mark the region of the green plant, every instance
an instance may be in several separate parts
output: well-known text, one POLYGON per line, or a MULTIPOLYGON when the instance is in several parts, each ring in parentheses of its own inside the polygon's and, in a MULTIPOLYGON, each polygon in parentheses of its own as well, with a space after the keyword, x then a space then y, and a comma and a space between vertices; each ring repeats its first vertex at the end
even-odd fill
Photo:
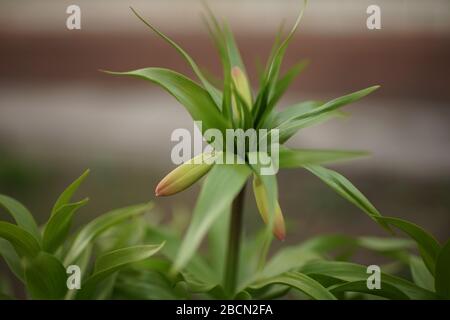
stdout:
MULTIPOLYGON (((39 229, 29 211, 18 202, 6 196, 0 196, 0 203, 17 223, 0 222, 0 253, 16 277, 23 282, 30 298, 125 299, 193 299, 197 298, 244 299, 267 299, 283 297, 321 299, 347 299, 380 297, 390 299, 450 299, 450 241, 443 246, 431 235, 415 224, 396 218, 382 216, 366 197, 346 178, 321 164, 361 156, 366 153, 350 151, 291 149, 282 145, 279 155, 279 164, 282 169, 303 168, 315 175, 343 197, 355 205, 388 232, 399 229, 411 239, 362 237, 356 238, 343 235, 321 235, 298 245, 284 248, 268 257, 273 235, 280 239, 285 237, 284 219, 278 200, 276 175, 261 175, 260 163, 222 164, 187 162, 167 175, 155 189, 158 196, 169 195, 182 191, 206 175, 199 198, 186 232, 175 221, 163 225, 157 222, 155 213, 149 221, 144 215, 152 206, 147 204, 118 209, 99 217, 80 229, 78 233, 69 235, 74 213, 87 203, 87 199, 72 203, 71 198, 86 176, 86 172, 66 189, 57 200, 43 229, 39 229), (369 250, 388 257, 390 263, 382 266, 381 289, 369 290, 366 282, 368 275, 365 266, 350 262, 356 250, 369 250), (257 234, 245 236, 242 232, 243 203, 246 183, 252 175, 253 191, 259 212, 267 226, 257 234), (66 290, 66 268, 73 264, 79 265, 84 275, 80 290, 66 290), (411 270, 409 279, 398 276, 406 265, 411 270), (207 248, 199 249, 201 242, 207 236, 207 248), (412 250, 418 247, 419 255, 412 250)), ((300 21, 303 10, 285 40, 278 37, 265 69, 261 74, 259 91, 254 99, 234 37, 227 25, 222 25, 210 14, 210 31, 221 56, 224 72, 222 91, 208 81, 192 58, 178 45, 135 13, 146 24, 184 57, 200 80, 201 85, 174 71, 160 68, 149 68, 115 74, 142 78, 160 85, 184 105, 194 120, 202 121, 205 129, 214 128, 223 131, 229 128, 279 129, 281 144, 285 142, 301 129, 341 115, 338 109, 365 96, 379 87, 375 86, 326 102, 310 101, 297 104, 277 112, 275 106, 294 78, 306 65, 302 62, 280 77, 280 66, 287 47, 300 21)), ((215 157, 221 154, 212 152, 207 157, 215 157)))
MULTIPOLYGON (((337 286, 333 289, 326 289, 323 282, 311 276, 315 272, 302 272, 298 271, 306 258, 299 254, 300 265, 295 265, 296 273, 289 268, 267 278, 265 261, 272 239, 271 230, 281 240, 285 235, 284 219, 278 201, 277 181, 275 175, 260 175, 259 164, 250 163, 246 154, 246 165, 197 164, 193 161, 183 164, 166 176, 156 188, 156 195, 169 195, 182 191, 207 174, 190 224, 176 256, 172 256, 173 261, 172 274, 182 273, 193 259, 202 239, 208 234, 215 254, 213 263, 219 274, 202 284, 201 290, 221 287, 223 297, 231 298, 278 283, 297 288, 314 298, 335 298, 331 292, 360 289, 364 277, 357 280, 340 279, 330 282, 337 286), (248 279, 239 279, 242 266, 239 262, 242 227, 242 206, 246 182, 253 175, 253 191, 258 208, 267 228, 257 252, 257 266, 248 279), (227 235, 224 226, 229 226, 227 235), (338 286, 344 280, 345 286, 338 286)), ((223 132, 228 129, 279 129, 280 143, 284 143, 301 129, 336 117, 340 114, 338 109, 363 97, 376 90, 379 86, 373 86, 327 102, 309 101, 296 104, 280 112, 275 109, 277 103, 292 81, 305 67, 304 60, 280 76, 280 67, 286 50, 304 13, 302 8, 292 29, 284 39, 279 36, 272 50, 265 69, 260 76, 260 88, 254 99, 248 82, 244 66, 237 46, 229 27, 220 23, 209 10, 209 30, 220 55, 223 68, 223 82, 221 91, 208 81, 192 58, 176 43, 141 17, 136 11, 132 9, 141 21, 177 50, 188 63, 200 81, 201 85, 174 71, 161 68, 148 68, 114 74, 142 78, 163 87, 183 105, 195 121, 202 121, 204 131, 213 128, 223 132)), ((377 223, 389 232, 395 227, 404 231, 417 242, 426 269, 433 275, 435 271, 437 255, 445 255, 446 249, 441 247, 432 237, 416 226, 400 219, 383 217, 364 195, 342 175, 325 167, 321 164, 362 156, 366 153, 355 151, 318 150, 291 149, 282 145, 279 156, 280 169, 303 168, 315 175, 342 196, 358 207, 377 223)), ((415 274, 425 272, 422 266, 415 274)), ((385 285, 396 286, 394 281, 385 285)), ((205 138, 215 148, 214 142, 205 138)), ((416 267, 417 258, 412 258, 416 267)))
POLYGON ((136 218, 151 209, 152 204, 142 204, 114 210, 95 219, 83 227, 75 234, 70 235, 70 228, 76 211, 88 203, 88 198, 75 202, 71 202, 73 195, 90 171, 87 171, 74 182, 57 198, 48 220, 43 228, 39 228, 30 212, 19 202, 5 195, 0 195, 0 206, 5 208, 14 220, 16 224, 0 221, 0 254, 4 259, 12 272, 24 285, 29 298, 37 299, 88 298, 100 298, 108 295, 109 289, 108 284, 113 281, 119 271, 138 261, 146 259, 159 251, 164 244, 146 245, 116 241, 112 243, 100 245, 101 236, 117 225, 136 218), (66 269, 72 265, 76 265, 81 269, 82 281, 81 290, 68 290, 66 269))

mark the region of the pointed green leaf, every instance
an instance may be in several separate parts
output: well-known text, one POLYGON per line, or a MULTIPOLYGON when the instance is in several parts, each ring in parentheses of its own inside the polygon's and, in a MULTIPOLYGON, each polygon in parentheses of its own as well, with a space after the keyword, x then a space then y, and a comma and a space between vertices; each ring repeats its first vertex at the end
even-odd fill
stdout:
POLYGON ((149 203, 147 204, 142 204, 113 210, 96 218, 82 228, 76 236, 64 260, 64 265, 69 265, 75 262, 82 253, 97 237, 110 228, 134 216, 142 214, 153 208, 153 204, 149 203))
POLYGON ((275 85, 269 101, 269 108, 273 108, 284 94, 294 79, 305 69, 309 61, 303 60, 290 69, 284 76, 277 81, 275 85))
POLYGON ((69 233, 71 225, 73 220, 73 216, 77 210, 87 204, 88 200, 87 198, 83 200, 75 203, 66 204, 59 207, 53 214, 50 218, 45 227, 43 238, 43 247, 46 252, 52 253, 56 251, 63 243, 69 233))
POLYGON ((10 223, 0 221, 0 237, 10 242, 20 256, 33 257, 37 255, 40 250, 40 246, 35 237, 27 231, 22 228, 10 223))
POLYGON ((341 294, 347 292, 355 292, 369 294, 394 300, 409 300, 409 297, 403 292, 394 286, 387 283, 383 283, 380 289, 372 289, 372 290, 367 287, 367 281, 361 280, 357 281, 348 282, 341 284, 334 285, 328 288, 331 293, 336 295, 341 294))
POLYGON ((132 8, 131 9, 134 14, 146 25, 159 36, 177 50, 178 53, 186 60, 205 88, 218 107, 222 106, 221 105, 222 99, 221 92, 211 84, 203 74, 198 66, 195 62, 185 50, 180 47, 177 43, 167 36, 154 26, 147 21, 141 16, 132 8))
POLYGON ((254 284, 249 288, 254 289, 258 289, 269 285, 276 284, 282 284, 287 285, 291 287, 304 293, 313 299, 320 300, 336 300, 336 297, 318 282, 310 277, 302 273, 296 272, 287 272, 280 275, 266 280, 260 281, 254 284))
POLYGON ((67 204, 71 201, 73 195, 77 190, 81 184, 87 177, 89 174, 90 170, 88 168, 83 174, 67 187, 59 197, 55 203, 51 213, 52 216, 63 206, 67 204))
POLYGON ((115 250, 102 254, 96 261, 93 273, 82 285, 81 289, 77 295, 77 299, 88 299, 95 294, 96 288, 106 279, 117 272, 129 266, 133 263, 147 259, 155 254, 163 247, 164 243, 157 245, 142 245, 124 248, 115 250))
POLYGON ((5 195, 0 195, 0 206, 4 207, 8 212, 14 219, 16 221, 17 225, 27 231, 36 238, 36 240, 40 241, 41 236, 36 222, 31 214, 26 207, 25 207, 19 202, 14 199, 9 197, 5 195))
POLYGON ((180 74, 171 70, 162 68, 145 68, 137 70, 125 72, 106 72, 111 74, 118 75, 131 76, 147 80, 161 86, 179 101, 187 110, 195 121, 203 121, 203 131, 212 128, 223 131, 227 126, 226 122, 207 91, 191 80, 180 74))
POLYGON ((382 217, 378 219, 388 224, 394 226, 398 228, 410 236, 417 244, 421 255, 423 259, 425 264, 432 275, 434 275, 436 260, 440 250, 441 246, 434 237, 417 225, 402 219, 391 217, 382 217))
POLYGON ((237 195, 246 181, 251 171, 246 165, 216 164, 208 175, 205 181, 193 213, 192 219, 173 266, 173 272, 180 271, 188 262, 200 244, 201 240, 215 221, 231 204, 236 195, 237 195))
POLYGON ((358 157, 367 156, 369 153, 362 151, 355 151, 333 150, 325 150, 303 149, 295 149, 281 148, 279 156, 280 162, 280 168, 296 168, 301 167, 305 165, 316 164, 320 164, 324 163, 337 161, 350 159, 358 157))
POLYGON ((381 215, 378 211, 362 193, 347 179, 345 177, 334 171, 317 165, 308 165, 303 167, 319 178, 343 197, 358 207, 371 217, 375 221, 387 230, 390 231, 390 229, 386 222, 382 220, 378 219, 381 215))
MULTIPOLYGON (((334 278, 348 282, 359 281, 366 281, 369 275, 367 272, 367 267, 353 263, 343 262, 318 260, 307 263, 300 270, 301 272, 311 276, 322 275, 334 278)), ((397 288, 405 294, 411 299, 434 299, 435 297, 434 293, 419 287, 408 281, 398 277, 381 272, 381 286, 386 283, 397 288)))

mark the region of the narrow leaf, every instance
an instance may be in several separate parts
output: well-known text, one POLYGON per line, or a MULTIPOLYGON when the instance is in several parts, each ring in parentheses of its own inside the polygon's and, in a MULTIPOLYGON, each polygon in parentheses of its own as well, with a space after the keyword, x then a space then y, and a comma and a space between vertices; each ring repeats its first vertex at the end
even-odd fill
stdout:
POLYGON ((147 259, 155 254, 163 247, 164 243, 157 245, 143 245, 124 248, 115 250, 101 255, 97 260, 95 264, 93 275, 90 276, 82 286, 82 288, 77 295, 77 299, 87 299, 94 295, 97 287, 106 279, 110 276, 136 262, 147 259))
POLYGON ((378 219, 381 215, 378 211, 362 193, 347 179, 345 177, 334 171, 317 165, 308 165, 303 167, 319 178, 343 197, 358 207, 371 217, 375 221, 387 230, 390 231, 390 229, 386 222, 382 220, 378 219))
POLYGON ((22 228, 10 223, 0 221, 0 237, 10 242, 20 256, 33 257, 37 255, 40 250, 40 246, 35 237, 28 232, 22 228))
POLYGON ((0 206, 4 207, 8 212, 14 219, 16 221, 17 225, 27 231, 36 238, 36 240, 40 241, 41 236, 36 222, 31 214, 26 207, 25 207, 19 202, 14 199, 9 197, 5 195, 0 195, 0 206))
POLYGON ((216 164, 208 175, 205 181, 193 213, 192 219, 173 266, 173 272, 181 270, 188 262, 198 247, 202 239, 212 225, 223 211, 230 206, 234 198, 240 191, 247 179, 251 171, 246 165, 222 165, 216 164))
POLYGON ((378 219, 382 221, 398 228, 410 236, 417 244, 421 255, 423 259, 425 264, 432 275, 434 275, 436 260, 440 250, 441 250, 441 246, 434 237, 417 225, 402 219, 390 217, 383 217, 378 219))
POLYGON ((310 277, 304 274, 297 272, 288 272, 281 275, 265 280, 258 282, 251 286, 252 289, 258 289, 269 285, 276 284, 283 284, 287 285, 304 293, 310 297, 317 300, 336 300, 336 297, 318 282, 310 277))
POLYGON ((83 227, 76 236, 64 260, 64 265, 69 265, 76 261, 85 249, 99 236, 110 228, 134 216, 142 214, 146 212, 152 208, 154 204, 148 203, 113 210, 95 219, 83 227))
POLYGON ((118 75, 131 76, 144 79, 157 84, 161 86, 179 101, 186 109, 194 120, 203 122, 203 131, 211 128, 218 129, 222 131, 228 126, 208 92, 191 80, 184 76, 171 70, 162 68, 145 68, 137 70, 125 72, 106 72, 111 74, 118 75))
POLYGON ((81 184, 87 177, 89 174, 90 170, 88 168, 83 174, 67 187, 59 197, 55 203, 51 213, 51 215, 54 215, 59 208, 67 204, 71 201, 73 195, 77 190, 81 184))
POLYGON ((354 151, 332 150, 325 150, 303 149, 296 149, 280 148, 280 152, 279 156, 280 162, 280 168, 297 168, 306 165, 319 164, 337 161, 350 159, 358 157, 367 156, 369 153, 362 151, 354 151))
POLYGON ((66 204, 59 207, 53 214, 50 218, 45 227, 43 238, 43 246, 44 250, 50 253, 55 252, 64 241, 69 233, 72 224, 73 216, 77 210, 87 204, 88 200, 87 198, 83 200, 75 203, 66 204))

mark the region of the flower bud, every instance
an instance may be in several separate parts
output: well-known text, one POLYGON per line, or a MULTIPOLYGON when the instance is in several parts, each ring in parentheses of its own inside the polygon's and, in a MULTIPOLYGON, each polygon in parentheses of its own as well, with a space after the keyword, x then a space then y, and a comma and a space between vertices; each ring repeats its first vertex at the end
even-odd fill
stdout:
MULTIPOLYGON (((253 189, 257 206, 263 220, 266 225, 269 221, 269 204, 267 196, 266 190, 260 179, 257 175, 254 175, 253 184, 253 189)), ((273 234, 280 240, 285 240, 285 224, 283 215, 281 209, 277 200, 276 199, 275 208, 275 215, 273 223, 273 234)))
POLYGON ((187 161, 172 171, 160 181, 155 190, 155 196, 169 196, 184 190, 193 184, 206 174, 213 166, 213 161, 209 161, 214 157, 212 153, 203 153, 187 161))
POLYGON ((232 79, 237 91, 240 95, 246 104, 250 107, 252 106, 252 96, 248 80, 245 74, 244 73, 238 66, 234 66, 231 71, 232 79))

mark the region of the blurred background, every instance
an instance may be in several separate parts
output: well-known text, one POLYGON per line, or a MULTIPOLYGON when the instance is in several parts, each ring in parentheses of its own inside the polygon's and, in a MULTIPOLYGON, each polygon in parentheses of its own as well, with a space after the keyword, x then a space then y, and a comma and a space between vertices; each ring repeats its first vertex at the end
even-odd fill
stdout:
MULTIPOLYGON (((0 4, 0 193, 9 195, 24 203, 42 224, 46 219, 53 203, 64 187, 89 167, 92 173, 78 195, 91 197, 91 204, 81 210, 78 224, 115 207, 153 200, 155 184, 174 166, 170 159, 170 133, 180 126, 191 130, 193 124, 184 108, 159 88, 141 80, 118 78, 100 73, 99 69, 126 70, 152 66, 168 67, 193 77, 192 72, 176 51, 155 35, 128 10, 130 5, 180 44, 204 69, 220 77, 220 63, 201 18, 202 6, 200 1, 164 0, 103 0, 49 1, 2 0, 0 4), (81 9, 81 30, 66 30, 66 7, 76 3, 81 9)), ((450 237, 450 2, 446 0, 421 1, 417 0, 323 0, 310 1, 300 28, 287 51, 284 68, 306 58, 311 61, 309 67, 294 83, 280 108, 302 100, 313 99, 328 100, 376 84, 383 86, 377 92, 345 109, 352 117, 332 121, 303 131, 288 143, 292 147, 360 149, 372 151, 372 157, 332 166, 348 177, 386 215, 406 218, 432 231, 441 241, 450 237), (366 8, 375 2, 381 9, 382 30, 368 30, 366 8)), ((279 175, 281 205, 288 221, 287 244, 321 233, 346 233, 356 235, 386 235, 377 225, 310 174, 301 170, 290 170, 279 175)), ((284 21, 289 27, 295 18, 300 1, 252 0, 208 0, 217 16, 228 20, 235 34, 254 85, 258 61, 265 62, 279 26, 284 21)), ((176 211, 190 212, 199 190, 199 184, 180 195, 155 201, 166 218, 176 211)), ((262 226, 250 193, 247 203, 247 225, 262 226)))

